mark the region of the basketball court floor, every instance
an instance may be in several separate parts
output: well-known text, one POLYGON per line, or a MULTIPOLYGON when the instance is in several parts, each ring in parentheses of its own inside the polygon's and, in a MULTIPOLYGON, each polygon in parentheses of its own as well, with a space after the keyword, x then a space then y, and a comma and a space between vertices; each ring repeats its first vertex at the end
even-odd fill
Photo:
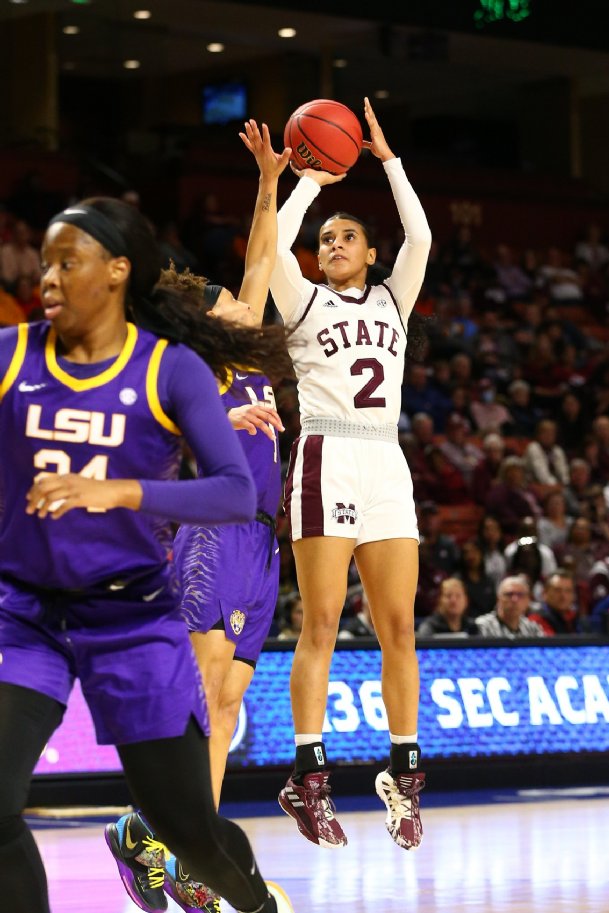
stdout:
MULTIPOLYGON (((472 804, 441 804, 431 794, 424 808, 425 841, 417 852, 405 852, 394 845, 384 827, 384 809, 340 812, 340 818, 350 843, 341 850, 320 850, 300 836, 291 820, 270 808, 267 816, 238 818, 253 843, 264 877, 280 882, 291 897, 297 913, 537 913, 609 913, 609 788, 583 788, 570 790, 508 792, 470 799, 472 804)), ((52 913, 134 913, 137 909, 124 892, 115 864, 103 841, 103 820, 85 823, 79 817, 61 819, 30 817, 49 875, 52 913)), ((105 811, 110 821, 123 811, 118 809, 105 811)), ((170 899, 168 909, 173 913, 179 909, 170 899)), ((237 817, 235 808, 230 806, 231 817, 237 817)))

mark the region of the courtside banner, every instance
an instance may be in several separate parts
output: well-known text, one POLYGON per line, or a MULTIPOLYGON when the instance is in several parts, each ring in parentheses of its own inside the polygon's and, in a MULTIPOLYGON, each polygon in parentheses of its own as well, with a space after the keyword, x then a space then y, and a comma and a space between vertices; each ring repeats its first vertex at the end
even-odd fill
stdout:
MULTIPOLYGON (((421 681, 419 736, 427 758, 497 758, 577 752, 605 752, 609 750, 609 642, 554 638, 546 641, 513 642, 429 641, 418 647, 421 681)), ((383 761, 387 756, 388 724, 381 697, 381 653, 371 642, 340 642, 332 662, 324 736, 333 763, 356 764, 383 761)), ((245 700, 231 748, 228 766, 239 769, 292 764, 293 742, 289 690, 292 650, 283 645, 263 651, 245 700)), ((36 774, 117 771, 120 767, 114 748, 96 746, 91 721, 79 688, 73 693, 64 721, 48 744, 36 769, 36 774)))

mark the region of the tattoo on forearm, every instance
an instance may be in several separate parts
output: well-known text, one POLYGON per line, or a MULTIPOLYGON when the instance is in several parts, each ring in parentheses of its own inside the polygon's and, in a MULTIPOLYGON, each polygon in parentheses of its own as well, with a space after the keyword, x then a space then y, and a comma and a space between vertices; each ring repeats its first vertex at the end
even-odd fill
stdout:
POLYGON ((269 211, 271 202, 271 197, 272 197, 271 193, 268 193, 264 198, 262 202, 262 207, 263 211, 269 211))

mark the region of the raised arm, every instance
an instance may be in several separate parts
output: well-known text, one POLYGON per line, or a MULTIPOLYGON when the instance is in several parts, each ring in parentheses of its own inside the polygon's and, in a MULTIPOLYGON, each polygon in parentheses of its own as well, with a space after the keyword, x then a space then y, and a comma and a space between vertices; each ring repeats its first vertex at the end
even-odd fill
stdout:
POLYGON ((277 188, 279 176, 286 168, 291 152, 288 147, 279 155, 272 148, 267 124, 262 124, 261 131, 254 120, 249 120, 240 136, 246 146, 254 156, 260 171, 259 186, 246 254, 244 275, 238 298, 249 305, 256 324, 261 326, 269 288, 270 276, 276 259, 277 241, 277 188))
POLYGON ((334 175, 327 172, 310 169, 299 170, 291 165, 293 171, 300 179, 290 196, 280 209, 278 216, 278 236, 277 259, 271 278, 271 291, 276 305, 284 320, 290 322, 296 320, 300 316, 299 309, 310 297, 314 288, 313 283, 303 277, 297 260, 291 249, 297 237, 307 210, 319 193, 321 187, 342 180, 346 175, 334 175))
POLYGON ((431 232, 422 205, 407 178, 400 160, 390 149, 368 99, 366 97, 364 111, 370 131, 371 141, 367 143, 373 154, 381 160, 390 184, 405 234, 405 238, 396 258, 392 273, 387 283, 394 295, 403 315, 408 317, 413 308, 424 277, 431 241, 431 232))

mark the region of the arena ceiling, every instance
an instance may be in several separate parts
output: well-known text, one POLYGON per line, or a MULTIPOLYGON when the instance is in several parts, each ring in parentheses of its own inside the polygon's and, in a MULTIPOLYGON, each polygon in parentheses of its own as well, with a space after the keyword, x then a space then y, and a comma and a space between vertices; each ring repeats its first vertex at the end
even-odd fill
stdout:
POLYGON ((537 79, 576 78, 580 94, 609 93, 608 30, 605 26, 606 0, 581 0, 576 4, 551 0, 394 0, 384 5, 356 0, 310 0, 304 5, 287 0, 262 4, 223 0, 0 0, 0 21, 53 13, 58 64, 67 75, 107 78, 137 78, 189 71, 235 75, 243 79, 256 61, 278 55, 292 55, 293 59, 314 58, 330 78, 334 96, 349 104, 359 102, 364 94, 381 93, 387 104, 407 104, 411 113, 490 114, 514 103, 515 89, 537 79), (505 15, 476 27, 473 14, 482 10, 505 13, 508 8, 527 10, 531 13, 516 23, 505 15), (289 26, 297 31, 293 38, 280 38, 278 30, 289 26), (150 10, 150 19, 134 19, 135 10, 150 10), (126 60, 139 61, 137 70, 124 70, 126 60), (225 46, 219 54, 207 49, 213 42, 225 46))

